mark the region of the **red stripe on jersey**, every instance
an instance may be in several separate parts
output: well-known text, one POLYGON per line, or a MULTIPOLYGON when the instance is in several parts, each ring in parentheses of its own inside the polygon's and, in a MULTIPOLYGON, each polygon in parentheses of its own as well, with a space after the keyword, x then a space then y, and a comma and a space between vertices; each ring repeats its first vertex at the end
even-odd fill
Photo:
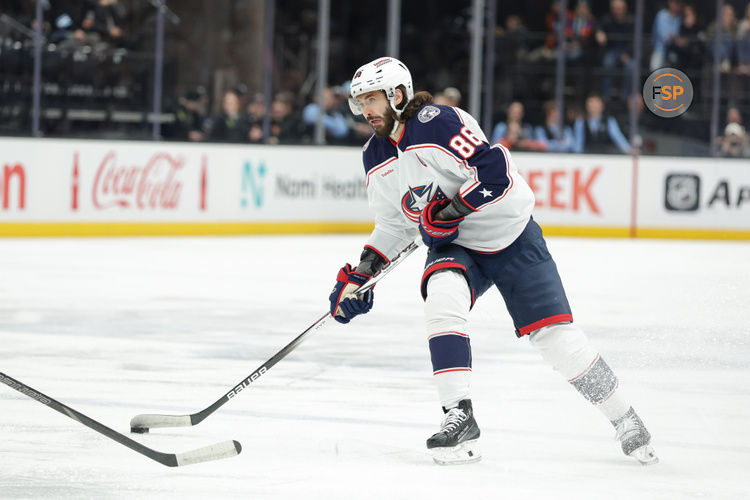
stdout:
POLYGON ((465 124, 465 123, 462 116, 461 115, 455 107, 451 107, 451 108, 457 115, 462 124, 466 125, 465 124))
POLYGON ((471 167, 467 166, 467 168, 473 171, 475 175, 475 182, 471 185, 458 193, 463 198, 465 194, 466 194, 475 188, 480 185, 480 181, 476 180, 476 177, 477 171, 476 167, 471 167))
MULTIPOLYGON (((485 207, 495 203, 504 198, 512 188, 514 184, 514 180, 511 174, 510 169, 509 159, 506 153, 507 150, 504 146, 497 144, 491 146, 491 148, 497 147, 503 156, 506 167, 506 176, 509 180, 509 184, 506 188, 501 196, 485 204, 483 204, 476 208, 467 203, 465 204, 476 211, 478 211, 485 207)), ((467 168, 474 170, 475 175, 474 176, 476 182, 459 192, 459 194, 465 203, 467 201, 463 198, 481 184, 478 180, 478 173, 476 167, 471 167, 467 165, 467 168)))
POLYGON ((367 177, 366 186, 369 186, 370 175, 376 171, 386 166, 397 159, 397 157, 393 157, 378 165, 373 168, 367 173, 367 177))
POLYGON ((394 142, 392 138, 389 135, 389 140, 394 146, 398 146, 398 145, 403 137, 405 132, 405 127, 403 127, 400 135, 398 141, 396 141, 394 142))
POLYGON ((459 192, 457 195, 466 206, 470 208, 474 211, 478 211, 478 209, 474 207, 464 199, 464 198, 459 192))

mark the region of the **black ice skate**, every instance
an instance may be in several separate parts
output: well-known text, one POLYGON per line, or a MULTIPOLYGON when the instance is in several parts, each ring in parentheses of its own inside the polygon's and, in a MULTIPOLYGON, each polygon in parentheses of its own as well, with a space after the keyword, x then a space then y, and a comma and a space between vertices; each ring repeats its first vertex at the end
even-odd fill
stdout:
POLYGON ((449 410, 444 409, 445 415, 440 431, 429 438, 426 443, 429 450, 435 462, 441 465, 448 465, 468 463, 477 461, 481 459, 478 443, 480 431, 473 415, 471 400, 466 399, 459 402, 457 407, 449 410))
POLYGON ((625 454, 634 458, 639 461, 642 465, 649 465, 658 463, 658 459, 653 448, 650 444, 651 436, 639 416, 635 413, 634 409, 631 407, 623 416, 612 423, 616 430, 616 437, 621 443, 622 449, 625 454))

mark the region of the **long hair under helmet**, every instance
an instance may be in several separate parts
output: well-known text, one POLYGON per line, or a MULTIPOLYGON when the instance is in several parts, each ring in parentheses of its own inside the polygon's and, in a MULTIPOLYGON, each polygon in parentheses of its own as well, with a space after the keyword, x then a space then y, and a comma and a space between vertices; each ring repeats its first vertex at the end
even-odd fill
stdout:
POLYGON ((381 57, 362 66, 356 71, 351 81, 350 96, 348 100, 351 111, 355 115, 362 115, 362 110, 356 98, 360 95, 373 91, 380 90, 384 91, 391 107, 399 118, 407 103, 413 99, 414 93, 411 76, 407 67, 397 59, 389 57, 381 57), (395 102, 396 88, 403 85, 405 89, 405 100, 400 105, 401 109, 397 109, 395 102))

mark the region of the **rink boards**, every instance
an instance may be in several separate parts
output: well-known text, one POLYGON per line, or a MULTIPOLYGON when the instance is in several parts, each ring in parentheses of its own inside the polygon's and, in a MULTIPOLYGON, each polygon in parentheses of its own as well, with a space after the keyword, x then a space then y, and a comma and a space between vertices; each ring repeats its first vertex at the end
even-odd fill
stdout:
MULTIPOLYGON (((286 234, 370 231, 373 217, 368 208, 360 148, 339 147, 269 146, 1 138, 0 143, 0 236, 79 236, 210 234, 286 234)), ((563 235, 750 239, 750 160, 659 157, 646 157, 513 153, 516 165, 534 190, 537 199, 534 215, 548 234, 563 235)))

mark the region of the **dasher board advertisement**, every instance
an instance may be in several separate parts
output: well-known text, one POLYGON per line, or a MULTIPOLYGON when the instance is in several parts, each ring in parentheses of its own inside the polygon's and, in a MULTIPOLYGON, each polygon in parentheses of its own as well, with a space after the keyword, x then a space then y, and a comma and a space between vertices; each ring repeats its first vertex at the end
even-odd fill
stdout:
POLYGON ((645 229, 674 228, 679 229, 709 229, 750 230, 750 159, 723 159, 711 160, 688 158, 647 158, 642 160, 639 175, 638 208, 638 228, 645 229))
MULTIPOLYGON (((270 146, 188 143, 0 138, 0 236, 166 235, 181 234, 247 234, 349 232, 370 232, 374 216, 368 208, 361 148, 350 147, 270 146)), ((613 155, 577 155, 512 152, 517 168, 536 194, 535 218, 549 235, 624 236, 750 239, 750 162, 746 160, 694 158, 640 157, 613 155)))
POLYGON ((0 139, 2 221, 89 222, 247 222, 252 221, 367 222, 372 218, 367 205, 361 154, 354 148, 321 148, 199 145, 193 144, 0 139))

